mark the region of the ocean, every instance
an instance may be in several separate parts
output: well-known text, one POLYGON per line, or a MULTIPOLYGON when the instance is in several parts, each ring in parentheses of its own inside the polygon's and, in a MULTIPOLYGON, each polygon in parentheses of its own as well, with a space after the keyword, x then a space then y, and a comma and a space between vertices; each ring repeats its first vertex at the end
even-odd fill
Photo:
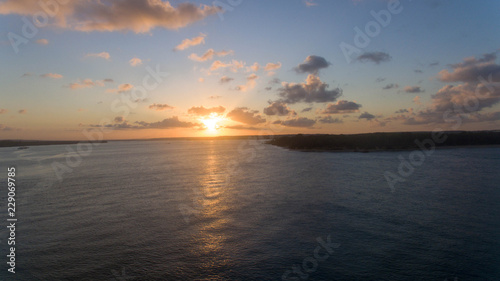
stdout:
POLYGON ((2 174, 0 248, 3 261, 0 273, 0 280, 439 280, 500 280, 500 148, 461 148, 436 150, 391 189, 383 174, 389 171, 397 174, 401 156, 408 158, 410 151, 358 153, 306 152, 292 151, 266 144, 262 141, 236 140, 173 140, 156 141, 114 141, 89 147, 73 145, 35 146, 28 149, 0 148, 0 170, 2 174), (15 275, 9 271, 9 235, 7 209, 7 167, 16 167, 15 275))

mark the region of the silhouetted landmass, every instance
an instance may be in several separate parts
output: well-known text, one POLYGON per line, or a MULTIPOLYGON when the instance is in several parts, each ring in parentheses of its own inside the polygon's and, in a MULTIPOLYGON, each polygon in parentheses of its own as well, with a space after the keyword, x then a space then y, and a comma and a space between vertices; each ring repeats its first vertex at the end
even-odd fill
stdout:
POLYGON ((80 142, 85 143, 105 143, 108 141, 54 141, 49 141, 29 140, 0 140, 0 147, 17 147, 15 146, 21 147, 30 146, 51 145, 55 145, 72 144, 76 144, 80 142))
POLYGON ((451 147, 466 146, 489 145, 500 145, 500 131, 453 131, 449 132, 431 133, 433 132, 407 132, 385 133, 375 133, 344 135, 305 135, 301 134, 295 135, 277 136, 266 143, 294 150, 313 151, 356 151, 360 152, 379 151, 420 149, 427 149, 431 146, 438 147, 451 147))

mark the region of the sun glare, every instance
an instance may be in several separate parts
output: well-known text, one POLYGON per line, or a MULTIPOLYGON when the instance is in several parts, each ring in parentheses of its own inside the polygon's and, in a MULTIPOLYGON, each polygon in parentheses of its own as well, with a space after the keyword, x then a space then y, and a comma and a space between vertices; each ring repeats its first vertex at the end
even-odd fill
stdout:
POLYGON ((204 125, 206 130, 213 131, 215 131, 220 128, 218 122, 222 120, 222 118, 216 114, 212 114, 208 117, 200 120, 204 125))

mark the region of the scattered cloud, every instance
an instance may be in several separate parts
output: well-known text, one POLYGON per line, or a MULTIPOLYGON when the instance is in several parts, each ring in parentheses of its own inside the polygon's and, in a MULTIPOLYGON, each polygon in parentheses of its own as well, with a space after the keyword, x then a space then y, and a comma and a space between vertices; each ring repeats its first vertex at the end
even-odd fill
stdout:
POLYGON ((260 66, 256 61, 252 66, 248 67, 248 71, 250 71, 257 72, 260 68, 260 66))
POLYGON ((214 56, 221 57, 222 57, 233 54, 233 51, 231 50, 227 51, 223 50, 224 51, 217 52, 212 49, 208 49, 201 57, 194 53, 188 56, 188 58, 195 61, 202 62, 209 60, 211 60, 214 56))
POLYGON ((235 90, 239 91, 243 91, 244 92, 255 87, 256 83, 256 78, 257 80, 259 76, 256 75, 256 74, 252 74, 247 77, 247 83, 244 85, 240 85, 235 88, 235 90))
POLYGON ((365 112, 361 114, 358 118, 358 119, 362 119, 371 120, 377 117, 367 112, 365 112))
POLYGON ((311 55, 306 58, 304 62, 295 67, 295 71, 298 73, 304 73, 317 74, 321 68, 326 68, 331 64, 324 58, 319 56, 311 55))
POLYGON ((315 125, 316 123, 316 121, 305 117, 297 117, 297 118, 285 120, 283 121, 278 120, 272 123, 276 124, 280 124, 284 126, 291 127, 300 127, 309 128, 315 125))
POLYGON ((233 72, 237 72, 237 70, 243 68, 245 65, 245 63, 241 61, 232 60, 231 62, 227 63, 222 62, 219 60, 217 60, 213 62, 210 68, 211 71, 218 70, 216 69, 223 68, 230 68, 233 72))
POLYGON ((111 83, 115 82, 111 79, 108 78, 103 80, 98 80, 94 81, 90 79, 85 79, 82 81, 74 82, 69 84, 68 86, 71 90, 72 89, 91 88, 95 86, 99 86, 101 87, 105 86, 105 83, 111 83))
POLYGON ((178 45, 174 48, 174 51, 184 50, 190 47, 202 44, 205 44, 205 40, 204 40, 206 36, 205 34, 200 33, 200 35, 196 37, 189 39, 185 39, 178 45))
POLYGON ((438 73, 438 79, 443 82, 474 82, 478 81, 479 77, 483 77, 485 79, 491 76, 493 78, 489 79, 495 81, 500 81, 500 66, 495 62, 497 57, 495 53, 484 54, 482 58, 477 59, 473 57, 465 58, 462 63, 452 64, 451 66, 453 70, 451 72, 448 70, 443 70, 438 73))
POLYGON ((308 112, 312 110, 314 108, 310 107, 306 107, 308 108, 304 108, 301 112, 308 112))
POLYGON ((421 93, 426 91, 420 88, 422 87, 418 86, 406 86, 404 89, 405 92, 408 93, 421 93))
POLYGON ((167 104, 158 104, 154 103, 149 106, 149 109, 152 109, 158 111, 166 110, 170 109, 174 109, 175 108, 167 104))
POLYGON ((42 45, 47 45, 49 44, 49 40, 45 39, 39 39, 35 41, 37 44, 42 45))
POLYGON ((221 76, 219 83, 221 84, 228 83, 234 80, 234 78, 231 78, 227 76, 223 76, 222 78, 221 76))
MULTIPOLYGON (((221 8, 215 6, 199 5, 188 3, 180 3, 175 7, 171 5, 170 1, 146 0, 123 0, 121 1, 66 1, 64 5, 58 5, 59 10, 54 17, 54 25, 63 28, 87 32, 96 31, 132 31, 136 33, 146 33, 157 27, 175 30, 185 27, 195 22, 202 20, 207 17, 221 11, 221 8)), ((12 14, 36 16, 41 11, 39 6, 34 4, 36 1, 7 0, 0 3, 0 13, 5 15, 12 14)))
POLYGON ((270 102, 270 104, 268 107, 264 108, 263 113, 270 116, 274 115, 283 116, 292 115, 296 115, 296 112, 289 108, 286 104, 282 102, 277 101, 275 102, 270 102))
POLYGON ((134 67, 137 66, 141 65, 142 64, 142 60, 136 57, 132 58, 129 62, 130 65, 134 67))
POLYGON ((282 65, 281 62, 276 62, 278 63, 267 63, 265 67, 264 68, 265 71, 273 71, 281 68, 282 65))
POLYGON ((304 4, 308 7, 311 7, 319 5, 313 1, 315 0, 304 0, 304 4))
POLYGON ((110 60, 110 54, 107 52, 103 52, 99 53, 90 53, 84 56, 87 57, 91 57, 102 58, 108 60, 110 60))
POLYGON ((430 67, 439 65, 439 62, 433 62, 429 64, 430 67))
POLYGON ((376 79, 375 82, 379 83, 385 81, 386 79, 387 78, 382 78, 380 77, 376 79))
POLYGON ((336 103, 334 103, 328 104, 325 110, 321 111, 321 114, 342 114, 358 112, 360 107, 363 105, 350 101, 345 100, 341 100, 336 103))
POLYGON ((210 99, 218 99, 222 97, 223 96, 213 95, 208 97, 210 99))
POLYGON ((395 112, 396 114, 409 113, 408 109, 400 109, 395 112))
POLYGON ((317 120, 321 123, 328 124, 338 124, 343 123, 343 120, 338 118, 334 118, 331 116, 326 116, 321 118, 320 118, 317 120))
POLYGON ((198 106, 200 107, 190 107, 192 108, 188 109, 188 113, 191 114, 199 116, 207 116, 213 113, 215 113, 219 115, 223 114, 225 112, 226 108, 222 106, 214 107, 210 108, 206 108, 202 106, 198 106))
POLYGON ((114 122, 117 123, 123 123, 125 120, 123 116, 118 116, 114 118, 114 122))
POLYGON ((16 129, 12 127, 6 126, 2 124, 0 124, 0 131, 11 131, 18 130, 20 129, 16 129))
POLYGON ((357 60, 361 62, 369 62, 367 61, 373 62, 377 64, 379 64, 382 62, 387 62, 391 60, 392 59, 390 55, 384 52, 366 52, 357 57, 357 60))
POLYGON ((391 83, 389 84, 388 84, 382 88, 382 89, 386 90, 395 88, 399 88, 399 85, 397 84, 391 83))
POLYGON ((123 93, 131 90, 131 89, 135 87, 131 84, 127 83, 123 84, 120 84, 117 89, 109 89, 105 91, 108 93, 123 93))
POLYGON ((47 78, 60 79, 64 77, 60 74, 54 73, 47 73, 45 74, 41 74, 40 77, 47 78))
POLYGON ((418 105, 421 105, 420 96, 415 96, 413 100, 414 103, 418 105))
POLYGON ((155 128, 159 129, 176 128, 189 128, 197 126, 200 126, 200 124, 189 122, 180 121, 177 116, 173 116, 173 117, 168 118, 161 121, 148 123, 149 122, 139 121, 134 123, 139 124, 139 128, 155 128))
POLYGON ((420 73, 418 74, 423 73, 423 71, 419 69, 415 69, 414 72, 416 73, 420 73))
POLYGON ((294 83, 282 82, 282 88, 279 89, 279 94, 281 97, 283 102, 291 104, 302 102, 310 103, 315 102, 315 103, 330 102, 336 101, 342 94, 342 90, 338 88, 332 90, 328 90, 329 85, 321 81, 320 78, 313 74, 309 74, 307 78, 305 83, 294 83))
POLYGON ((262 116, 258 114, 258 111, 252 110, 246 107, 239 107, 234 109, 226 115, 228 116, 227 117, 234 121, 246 124, 253 125, 254 125, 266 122, 266 120, 262 116))
POLYGON ((24 114, 28 111, 25 109, 21 109, 17 111, 19 112, 17 113, 22 114, 24 114))

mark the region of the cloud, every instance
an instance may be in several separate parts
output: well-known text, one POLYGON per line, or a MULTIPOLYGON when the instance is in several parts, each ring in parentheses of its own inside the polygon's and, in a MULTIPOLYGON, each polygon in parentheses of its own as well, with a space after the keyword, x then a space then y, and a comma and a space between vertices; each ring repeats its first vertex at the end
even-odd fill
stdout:
POLYGON ((409 113, 408 109, 400 109, 395 112, 396 114, 401 113, 409 113))
POLYGON ((304 4, 308 7, 311 7, 319 5, 313 1, 315 0, 304 0, 304 4))
POLYGON ((132 58, 129 62, 130 65, 134 67, 142 64, 142 60, 136 57, 132 58))
POLYGON ((434 62, 432 63, 429 64, 430 67, 439 65, 439 62, 434 62))
POLYGON ((267 63, 265 67, 264 68, 265 71, 271 71, 275 70, 280 69, 282 65, 281 62, 276 62, 278 63, 267 63))
POLYGON ((139 121, 134 123, 138 124, 140 127, 138 128, 155 128, 159 129, 176 128, 189 128, 201 125, 199 124, 198 124, 190 122, 184 122, 179 120, 177 116, 173 116, 173 117, 165 119, 161 121, 148 123, 149 122, 139 121))
POLYGON ((37 44, 42 45, 48 45, 49 43, 50 42, 46 39, 39 39, 35 41, 37 44))
POLYGON ((91 79, 85 79, 82 81, 74 82, 69 84, 68 86, 71 90, 72 89, 91 88, 95 86, 99 86, 103 87, 105 84, 106 83, 110 83, 114 82, 113 79, 112 79, 106 78, 108 79, 92 81, 91 79))
POLYGON ((256 74, 252 74, 247 77, 247 81, 246 85, 240 85, 235 88, 235 90, 239 91, 243 91, 244 92, 255 87, 256 83, 256 78, 257 80, 259 76, 256 75, 256 74))
POLYGON ((462 63, 452 64, 451 66, 453 70, 451 72, 447 70, 443 70, 438 73, 438 79, 443 82, 477 82, 480 76, 484 79, 491 76, 493 81, 500 81, 500 66, 495 62, 497 57, 495 53, 490 53, 485 55, 481 58, 477 59, 473 57, 465 58, 462 63))
POLYGON ((314 108, 310 107, 306 107, 308 108, 304 108, 301 112, 308 112, 312 110, 314 108))
POLYGON ((419 69, 415 69, 414 72, 417 73, 423 73, 423 71, 419 69))
POLYGON ((206 35, 201 33, 199 36, 189 39, 185 39, 178 45, 174 48, 174 51, 184 50, 190 47, 202 44, 205 44, 205 40, 203 39, 207 36, 206 35))
POLYGON ((422 87, 418 86, 406 86, 404 89, 405 92, 408 93, 421 93, 426 91, 420 88, 422 87))
POLYGON ((268 107, 264 108, 263 113, 270 116, 275 115, 281 116, 285 116, 290 114, 292 115, 296 115, 295 111, 294 111, 288 107, 285 103, 277 101, 278 102, 272 102, 268 107))
POLYGON ((414 97, 413 102, 418 105, 421 105, 420 96, 418 96, 418 95, 414 97))
POLYGON ((272 123, 276 124, 280 124, 284 126, 291 127, 306 127, 304 128, 312 127, 316 122, 317 121, 304 117, 297 117, 297 118, 285 120, 283 121, 278 120, 272 123))
POLYGON ((135 87, 131 84, 127 83, 123 84, 120 84, 117 89, 110 89, 106 90, 106 93, 123 93, 131 90, 131 89, 135 87))
POLYGON ((248 68, 249 70, 247 71, 252 71, 257 72, 260 68, 260 66, 256 61, 253 65, 248 68))
POLYGON ((218 99, 222 97, 223 96, 213 95, 208 97, 210 99, 218 99))
POLYGON ((341 100, 336 103, 334 103, 328 104, 325 110, 321 111, 321 114, 341 114, 358 112, 360 107, 362 107, 362 105, 351 101, 341 100))
POLYGON ((123 116, 118 116, 114 118, 114 122, 117 123, 123 123, 125 120, 123 116))
POLYGON ((12 127, 6 126, 2 124, 0 124, 0 131, 9 131, 18 130, 20 129, 16 129, 12 127))
POLYGON ((225 50, 218 52, 216 52, 212 49, 210 49, 206 51, 201 57, 194 53, 188 56, 189 59, 200 62, 211 60, 214 56, 223 57, 234 53, 233 52, 232 50, 226 51, 225 50))
POLYGON ((110 60, 110 54, 107 52, 103 52, 99 53, 90 53, 84 56, 87 57, 93 57, 102 58, 108 60, 110 60))
POLYGON ((324 58, 319 56, 311 55, 306 58, 304 62, 295 67, 295 71, 298 73, 304 73, 317 74, 321 68, 326 68, 331 64, 324 58))
POLYGON ((330 86, 323 82, 316 76, 310 73, 307 78, 305 83, 292 83, 282 82, 282 88, 279 89, 279 94, 282 98, 282 101, 286 103, 291 104, 302 102, 310 103, 315 102, 315 103, 330 102, 336 101, 342 94, 342 90, 338 88, 331 90, 326 89, 330 86))
POLYGON ((209 108, 206 108, 202 106, 198 106, 200 107, 190 107, 192 108, 188 109, 188 113, 191 114, 201 116, 207 116, 213 113, 215 113, 219 115, 224 113, 226 109, 225 107, 221 106, 209 108))
POLYGON ((226 129, 243 130, 265 130, 265 128, 261 128, 249 126, 239 125, 234 125, 232 126, 227 126, 223 127, 226 129))
POLYGON ((0 108, 0 114, 4 114, 8 112, 8 111, 9 110, 5 109, 0 108))
POLYGON ((222 78, 221 76, 219 83, 221 84, 228 83, 233 80, 235 79, 233 78, 231 78, 227 76, 223 76, 222 78))
MULTIPOLYGON (((189 3, 180 3, 175 7, 170 4, 170 1, 150 0, 123 0, 119 1, 65 1, 65 5, 58 5, 59 10, 55 13, 51 12, 54 17, 54 23, 57 27, 87 32, 96 31, 132 31, 136 33, 146 33, 157 27, 175 30, 185 27, 195 22, 202 20, 207 17, 221 11, 219 7, 203 5, 197 5, 189 3)), ((37 0, 7 0, 0 3, 0 14, 7 15, 12 14, 36 16, 41 10, 37 0)))
POLYGON ((45 78, 49 78, 58 79, 62 78, 64 77, 60 74, 54 73, 48 73, 44 74, 42 74, 39 76, 45 78))
POLYGON ((388 84, 382 88, 382 89, 386 90, 395 88, 399 88, 399 85, 397 84, 391 83, 389 84, 388 84))
POLYGON ((266 119, 262 118, 262 116, 258 114, 258 111, 252 110, 246 107, 239 107, 232 110, 232 111, 227 114, 227 117, 234 121, 246 124, 253 125, 254 125, 266 122, 266 119))
POLYGON ((154 103, 149 106, 149 109, 152 109, 158 111, 166 110, 170 109, 174 109, 175 108, 167 104, 158 104, 154 103))
POLYGON ((375 118, 375 116, 367 112, 365 112, 361 114, 358 118, 358 119, 362 119, 371 120, 375 118))
POLYGON ((380 65, 381 62, 386 62, 391 60, 392 59, 390 55, 384 52, 366 52, 357 57, 358 62, 359 61, 364 62, 370 61, 380 65))
POLYGON ((338 124, 343 123, 343 120, 338 118, 334 118, 331 116, 326 116, 317 120, 321 123, 328 124, 338 124))
POLYGON ((375 82, 380 83, 378 82, 382 82, 386 80, 386 78, 382 78, 380 77, 376 79, 375 82))
POLYGON ((218 70, 216 69, 223 68, 231 68, 231 71, 236 72, 245 66, 245 64, 243 61, 239 61, 233 60, 231 62, 227 63, 222 62, 219 60, 217 60, 213 62, 210 68, 211 71, 218 70))
POLYGON ((22 114, 24 114, 28 111, 25 109, 21 109, 17 111, 19 112, 17 113, 22 114))

